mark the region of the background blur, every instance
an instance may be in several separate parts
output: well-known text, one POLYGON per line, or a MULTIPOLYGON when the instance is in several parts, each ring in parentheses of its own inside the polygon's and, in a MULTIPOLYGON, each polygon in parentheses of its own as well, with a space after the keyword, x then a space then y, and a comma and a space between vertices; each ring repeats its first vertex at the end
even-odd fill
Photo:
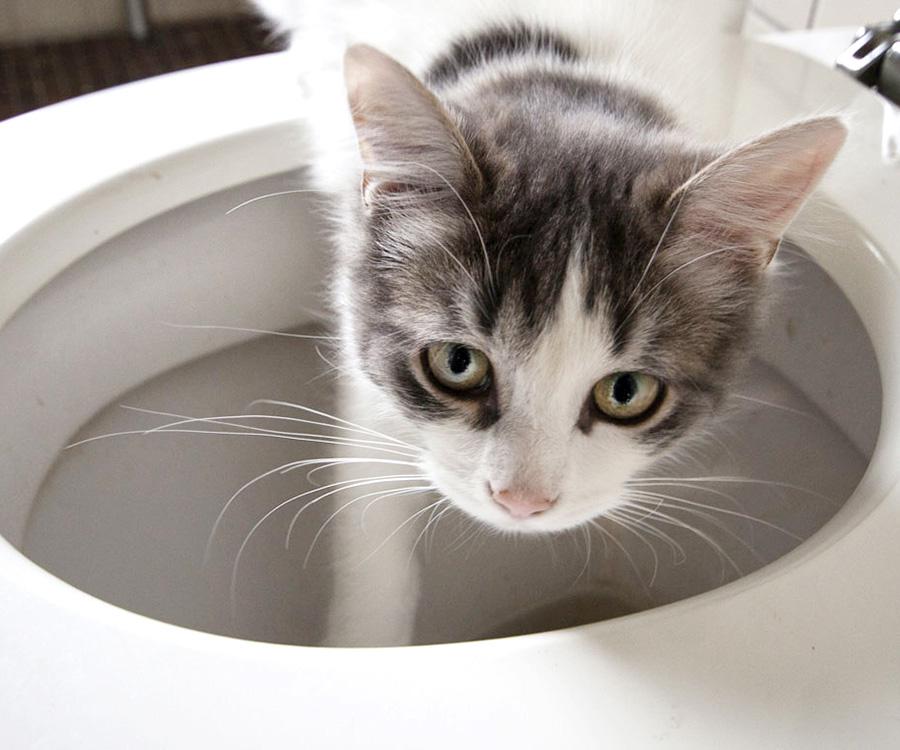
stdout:
MULTIPOLYGON (((183 68, 283 49, 283 41, 269 33, 261 20, 253 15, 245 0, 0 0, 0 119, 87 92, 183 68)), ((751 35, 780 31, 842 26, 855 26, 890 19, 898 5, 898 0, 748 0, 740 32, 751 35)))

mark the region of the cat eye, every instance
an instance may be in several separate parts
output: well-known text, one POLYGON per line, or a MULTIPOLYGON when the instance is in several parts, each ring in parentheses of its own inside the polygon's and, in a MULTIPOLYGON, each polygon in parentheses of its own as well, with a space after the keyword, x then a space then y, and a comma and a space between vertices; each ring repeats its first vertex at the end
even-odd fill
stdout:
POLYGON ((597 407, 603 415, 611 420, 621 422, 636 422, 648 417, 660 402, 663 391, 660 381, 651 375, 638 372, 618 372, 607 376, 598 382, 593 389, 593 398, 597 407))
POLYGON ((428 370, 437 384, 447 389, 458 392, 469 392, 482 389, 488 384, 491 370, 490 362, 486 356, 478 350, 458 343, 445 342, 429 346, 424 357, 428 370))

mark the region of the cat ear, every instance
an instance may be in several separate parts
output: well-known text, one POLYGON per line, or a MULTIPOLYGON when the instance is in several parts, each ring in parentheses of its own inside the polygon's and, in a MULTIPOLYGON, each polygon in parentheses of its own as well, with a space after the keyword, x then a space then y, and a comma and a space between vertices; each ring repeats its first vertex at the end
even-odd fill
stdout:
POLYGON ((716 159, 680 187, 669 199, 670 205, 685 204, 678 208, 680 225, 689 231, 710 236, 720 235, 724 240, 753 249, 760 268, 764 268, 772 258, 780 238, 837 154, 845 140, 847 129, 838 117, 818 117, 783 127, 739 146, 716 159))
POLYGON ((357 43, 347 50, 344 60, 344 73, 347 93, 364 168, 362 187, 364 199, 368 204, 377 192, 395 193, 410 190, 445 191, 449 188, 460 193, 480 187, 481 175, 459 129, 434 95, 408 70, 392 58, 367 45, 357 43))

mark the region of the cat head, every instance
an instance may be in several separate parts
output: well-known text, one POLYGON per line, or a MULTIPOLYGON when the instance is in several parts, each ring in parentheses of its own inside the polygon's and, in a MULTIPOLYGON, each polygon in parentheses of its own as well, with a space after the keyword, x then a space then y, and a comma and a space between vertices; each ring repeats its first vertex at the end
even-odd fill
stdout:
POLYGON ((439 490, 467 513, 498 528, 528 533, 573 527, 620 503, 628 481, 697 432, 719 407, 748 352, 764 295, 767 269, 782 234, 840 148, 847 132, 838 119, 824 116, 787 126, 727 151, 698 145, 681 136, 666 113, 650 100, 611 82, 560 79, 537 82, 527 74, 501 76, 438 98, 405 68, 372 48, 357 45, 346 53, 345 75, 362 164, 359 189, 351 197, 353 219, 344 237, 352 356, 361 369, 415 428, 425 451, 424 468, 439 490), (566 87, 577 86, 587 100, 575 107, 560 106, 566 87))

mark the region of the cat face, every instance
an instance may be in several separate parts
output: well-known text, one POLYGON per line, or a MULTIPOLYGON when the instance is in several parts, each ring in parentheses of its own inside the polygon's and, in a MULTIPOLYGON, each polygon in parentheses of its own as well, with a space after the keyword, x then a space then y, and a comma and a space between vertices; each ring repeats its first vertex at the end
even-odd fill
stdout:
POLYGON ((629 480, 675 448, 715 413, 748 351, 764 294, 765 272, 779 237, 841 145, 846 131, 835 118, 821 118, 785 128, 723 154, 686 141, 656 104, 604 81, 575 107, 555 79, 542 88, 533 73, 505 74, 492 85, 447 92, 444 105, 402 66, 368 47, 353 47, 346 58, 348 91, 362 159, 361 191, 348 197, 353 218, 344 235, 349 294, 345 304, 355 362, 416 430, 426 453, 422 466, 439 490, 467 513, 503 530, 547 532, 579 525, 620 502, 629 480))

